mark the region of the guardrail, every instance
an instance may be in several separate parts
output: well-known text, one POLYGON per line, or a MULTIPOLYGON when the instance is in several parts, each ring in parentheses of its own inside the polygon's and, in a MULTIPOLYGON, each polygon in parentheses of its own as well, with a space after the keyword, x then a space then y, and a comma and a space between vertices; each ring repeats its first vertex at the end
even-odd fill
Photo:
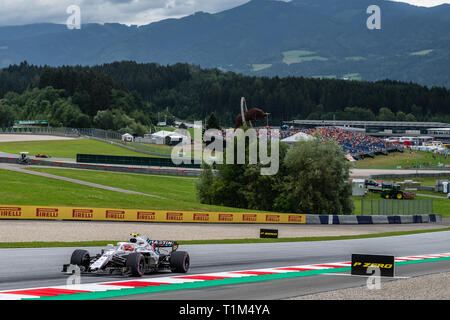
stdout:
MULTIPOLYGON (((202 171, 197 169, 183 168, 151 167, 119 166, 121 165, 94 164, 78 163, 37 159, 29 159, 28 164, 33 165, 58 167, 78 169, 96 170, 112 172, 131 173, 136 173, 156 175, 169 175, 195 177, 199 177, 202 171)), ((19 164, 19 157, 0 157, 0 163, 4 163, 19 164)))
POLYGON ((78 128, 56 127, 0 127, 0 134, 21 134, 44 135, 69 136, 72 137, 85 136, 101 138, 106 139, 112 139, 121 140, 122 135, 116 132, 93 128, 78 128))

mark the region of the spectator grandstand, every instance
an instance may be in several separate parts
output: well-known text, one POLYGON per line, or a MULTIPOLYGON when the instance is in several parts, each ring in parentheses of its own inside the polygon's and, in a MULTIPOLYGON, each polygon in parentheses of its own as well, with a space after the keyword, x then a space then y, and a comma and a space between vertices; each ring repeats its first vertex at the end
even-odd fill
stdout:
MULTIPOLYGON (((312 136, 316 136, 323 140, 334 140, 341 146, 344 153, 350 155, 355 159, 360 159, 366 157, 373 157, 377 154, 387 154, 392 151, 404 151, 401 145, 386 141, 383 139, 367 135, 357 131, 350 129, 335 127, 320 127, 311 129, 305 128, 301 129, 292 127, 284 126, 279 131, 279 136, 280 140, 287 138, 299 133, 303 133, 312 136)), ((268 133, 269 139, 273 134, 272 129, 268 129, 268 133)), ((225 140, 226 138, 226 134, 225 130, 220 130, 225 140)), ((259 137, 260 129, 256 128, 256 132, 259 137)))
POLYGON ((370 136, 354 131, 336 127, 325 127, 310 129, 301 129, 297 128, 295 129, 291 127, 291 129, 280 131, 280 138, 283 139, 300 132, 306 133, 306 134, 319 137, 323 140, 327 140, 330 139, 336 141, 341 146, 344 153, 349 154, 356 159, 359 159, 368 156, 372 157, 376 154, 386 154, 390 151, 401 151, 398 146, 382 139, 370 136))

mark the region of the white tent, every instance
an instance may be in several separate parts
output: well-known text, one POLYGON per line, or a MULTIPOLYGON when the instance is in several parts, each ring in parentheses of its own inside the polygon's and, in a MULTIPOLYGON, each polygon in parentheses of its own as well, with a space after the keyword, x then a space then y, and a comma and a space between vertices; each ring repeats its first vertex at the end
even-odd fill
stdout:
MULTIPOLYGON (((159 144, 164 144, 165 142, 166 137, 170 137, 171 141, 186 141, 186 140, 186 136, 180 134, 175 132, 162 130, 152 134, 152 138, 157 139, 159 142, 159 144)), ((190 137, 187 141, 190 142, 190 137)))
POLYGON ((130 133, 126 133, 122 135, 122 141, 132 142, 134 139, 133 135, 129 134, 130 133))
POLYGON ((168 136, 170 136, 176 133, 173 133, 175 132, 162 130, 157 132, 153 134, 152 133, 152 137, 159 138, 164 138, 168 136))
POLYGON ((314 139, 314 137, 305 133, 301 132, 300 132, 288 137, 281 140, 281 142, 288 143, 295 143, 302 140, 310 140, 314 139))

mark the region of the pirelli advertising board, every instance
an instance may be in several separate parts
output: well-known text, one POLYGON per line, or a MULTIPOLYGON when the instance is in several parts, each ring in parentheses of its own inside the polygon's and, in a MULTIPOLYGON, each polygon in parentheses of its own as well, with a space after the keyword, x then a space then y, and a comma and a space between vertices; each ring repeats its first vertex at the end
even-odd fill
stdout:
POLYGON ((304 224, 307 217, 303 214, 250 213, 209 212, 164 211, 160 210, 120 209, 96 208, 68 207, 24 206, 12 206, 0 205, 0 219, 28 219, 51 220, 69 220, 122 221, 163 222, 184 223, 238 223, 297 224, 304 224))

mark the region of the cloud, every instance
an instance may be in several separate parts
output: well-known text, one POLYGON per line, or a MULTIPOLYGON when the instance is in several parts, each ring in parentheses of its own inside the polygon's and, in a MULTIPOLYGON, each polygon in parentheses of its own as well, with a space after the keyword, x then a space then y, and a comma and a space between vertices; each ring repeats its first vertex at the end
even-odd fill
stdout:
POLYGON ((68 16, 65 10, 71 5, 78 5, 81 9, 82 23, 94 23, 116 22, 126 24, 134 24, 141 25, 168 18, 176 18, 188 15, 198 11, 203 11, 213 13, 234 7, 250 1, 248 0, 0 0, 0 25, 16 25, 47 22, 58 23, 65 23, 68 16))
MULTIPOLYGON (((142 25, 168 18, 177 18, 192 14, 199 11, 213 13, 229 9, 248 2, 250 0, 0 0, 0 25, 21 25, 25 24, 49 22, 56 23, 65 23, 68 17, 66 10, 70 5, 78 5, 81 9, 81 17, 82 23, 98 23, 115 22, 125 24, 129 24, 142 25)), ((397 1, 406 2, 417 5, 430 6, 446 3, 450 3, 450 0, 392 0, 397 1)))
POLYGON ((413 5, 426 7, 430 7, 439 5, 444 4, 450 4, 450 0, 392 0, 390 1, 402 2, 406 2, 413 5))

